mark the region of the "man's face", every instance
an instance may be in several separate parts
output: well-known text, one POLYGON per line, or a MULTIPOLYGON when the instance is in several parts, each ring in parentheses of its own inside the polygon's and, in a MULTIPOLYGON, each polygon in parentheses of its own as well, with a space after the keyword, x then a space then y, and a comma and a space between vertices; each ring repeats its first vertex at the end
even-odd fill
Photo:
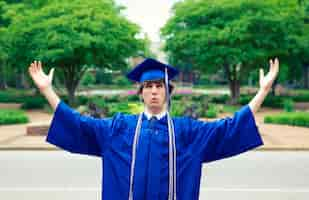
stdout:
POLYGON ((165 101, 165 95, 166 97, 165 90, 165 84, 162 82, 164 81, 146 81, 143 83, 143 87, 142 92, 141 94, 145 104, 148 109, 155 114, 159 113, 163 110, 165 101))

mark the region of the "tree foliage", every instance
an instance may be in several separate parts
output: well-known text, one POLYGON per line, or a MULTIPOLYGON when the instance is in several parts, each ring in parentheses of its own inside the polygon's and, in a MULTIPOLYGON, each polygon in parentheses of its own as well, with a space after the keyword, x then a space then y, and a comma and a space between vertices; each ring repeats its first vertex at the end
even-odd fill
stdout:
POLYGON ((300 42, 299 38, 302 34, 303 24, 302 19, 304 15, 300 11, 297 1, 285 0, 270 0, 266 1, 244 0, 221 0, 217 1, 205 0, 185 0, 174 5, 172 17, 161 31, 166 41, 165 49, 169 56, 170 60, 173 64, 185 67, 186 65, 191 64, 193 69, 198 69, 206 73, 212 73, 223 69, 228 79, 234 103, 239 95, 239 86, 241 80, 248 77, 249 72, 257 68, 264 67, 268 70, 268 58, 277 57, 281 59, 290 59, 292 54, 295 55, 300 48, 300 42))
POLYGON ((99 67, 113 69, 122 69, 126 68, 126 60, 131 56, 136 55, 139 51, 144 49, 144 41, 135 37, 139 32, 139 26, 128 21, 121 13, 122 8, 117 6, 113 0, 55 0, 43 1, 39 0, 31 3, 27 1, 17 4, 12 4, 5 17, 10 20, 9 31, 9 38, 10 50, 9 52, 10 64, 19 69, 25 70, 33 60, 42 60, 42 62, 51 67, 57 67, 56 72, 61 71, 64 76, 64 82, 69 94, 70 99, 70 103, 73 103, 74 95, 76 89, 81 79, 87 68, 92 67, 99 67))

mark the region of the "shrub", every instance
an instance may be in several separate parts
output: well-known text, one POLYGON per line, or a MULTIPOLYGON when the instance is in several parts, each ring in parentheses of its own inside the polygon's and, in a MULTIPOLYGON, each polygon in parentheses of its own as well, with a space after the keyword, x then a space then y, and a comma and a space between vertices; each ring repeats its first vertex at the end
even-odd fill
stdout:
POLYGON ((290 97, 293 101, 298 102, 309 102, 309 93, 304 93, 306 94, 300 94, 293 96, 289 96, 289 99, 290 97))
POLYGON ((180 102, 182 101, 174 101, 172 102, 171 111, 171 116, 182 116, 184 113, 186 109, 186 106, 187 106, 188 108, 189 104, 188 104, 185 106, 182 106, 184 105, 180 102))
POLYGON ((104 98, 105 97, 99 96, 94 96, 89 98, 87 103, 91 102, 92 103, 93 103, 98 106, 98 107, 102 109, 103 108, 107 107, 107 104, 104 98))
POLYGON ((108 96, 104 97, 105 102, 110 103, 115 103, 120 102, 120 96, 118 95, 111 95, 113 96, 108 96))
POLYGON ((113 79, 113 83, 120 86, 128 86, 132 84, 125 76, 118 76, 113 79))
POLYGON ((24 97, 23 102, 21 108, 24 109, 43 109, 45 104, 47 104, 47 100, 44 97, 40 96, 27 96, 29 97, 24 97))
POLYGON ((213 118, 217 117, 217 114, 218 112, 215 106, 216 105, 210 104, 208 109, 205 114, 205 117, 209 118, 213 118))
POLYGON ((3 92, 1 92, 0 95, 0 102, 6 103, 10 102, 14 102, 14 103, 16 102, 17 104, 16 100, 16 96, 14 95, 7 94, 3 92))
POLYGON ((95 84, 95 78, 93 74, 88 72, 89 73, 85 73, 80 82, 81 82, 81 85, 86 86, 92 85, 95 84))
POLYGON ((128 95, 127 97, 128 101, 132 101, 139 102, 140 100, 140 99, 139 95, 128 95))
POLYGON ((222 108, 223 109, 218 110, 221 112, 234 113, 240 109, 240 106, 226 105, 222 105, 221 109, 222 108))
MULTIPOLYGON (((172 96, 172 100, 178 101, 182 99, 184 96, 184 95, 177 94, 173 94, 172 96)), ((190 95, 185 95, 188 96, 190 95)))
POLYGON ((96 84, 112 84, 113 76, 112 78, 112 73, 105 72, 104 70, 98 70, 96 73, 95 80, 96 78, 96 84))
POLYGON ((203 94, 199 95, 193 95, 192 97, 192 101, 198 102, 202 102, 206 100, 208 100, 208 96, 206 94, 203 94))
MULTIPOLYGON (((286 100, 286 97, 280 96, 274 96, 268 95, 263 102, 263 106, 274 108, 283 108, 284 104, 284 100, 286 100)), ((252 95, 241 95, 239 99, 239 104, 244 105, 249 103, 253 97, 252 95)))
POLYGON ((224 104, 227 103, 227 102, 229 99, 230 98, 229 95, 225 94, 226 95, 215 96, 211 98, 211 102, 216 103, 224 104))
POLYGON ((89 99, 89 97, 85 96, 76 96, 76 101, 78 105, 84 105, 88 103, 89 99))
POLYGON ((0 109, 0 125, 8 124, 12 124, 27 123, 29 120, 24 111, 20 110, 14 110, 0 109))
POLYGON ((111 116, 112 116, 119 112, 123 113, 130 114, 130 109, 128 103, 129 102, 124 102, 120 103, 108 103, 108 114, 106 115, 111 116))
POLYGON ((142 112, 143 110, 143 104, 141 103, 128 103, 129 111, 129 113, 133 114, 137 114, 142 112))
POLYGON ((253 97, 252 95, 241 95, 239 98, 238 102, 240 105, 244 105, 248 104, 253 97))
POLYGON ((21 93, 19 94, 18 92, 6 91, 0 91, 0 102, 7 103, 22 103, 24 99, 28 97, 30 95, 28 95, 21 93))
POLYGON ((283 103, 284 105, 284 111, 289 112, 295 111, 294 110, 294 102, 290 99, 286 99, 286 101, 285 99, 283 103))
POLYGON ((294 112, 290 113, 283 113, 273 116, 265 116, 264 121, 266 123, 284 124, 288 125, 299 126, 309 127, 309 113, 307 112, 294 112))

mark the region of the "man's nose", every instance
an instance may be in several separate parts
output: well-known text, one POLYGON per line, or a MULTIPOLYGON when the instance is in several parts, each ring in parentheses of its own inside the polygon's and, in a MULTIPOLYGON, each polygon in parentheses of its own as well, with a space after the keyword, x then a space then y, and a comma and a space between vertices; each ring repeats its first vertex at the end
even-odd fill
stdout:
POLYGON ((152 93, 157 93, 157 89, 158 90, 156 86, 152 86, 152 93))

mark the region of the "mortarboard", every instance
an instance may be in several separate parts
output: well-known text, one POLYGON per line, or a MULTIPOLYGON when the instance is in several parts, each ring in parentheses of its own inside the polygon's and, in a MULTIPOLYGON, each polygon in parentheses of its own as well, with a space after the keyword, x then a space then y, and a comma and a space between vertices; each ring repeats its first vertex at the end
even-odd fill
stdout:
POLYGON ((168 80, 172 80, 178 73, 179 71, 175 68, 169 65, 160 62, 154 59, 150 58, 146 58, 144 61, 137 65, 127 74, 127 78, 133 81, 141 83, 145 81, 156 80, 160 80, 165 78, 165 69, 167 69, 168 76, 168 80))

